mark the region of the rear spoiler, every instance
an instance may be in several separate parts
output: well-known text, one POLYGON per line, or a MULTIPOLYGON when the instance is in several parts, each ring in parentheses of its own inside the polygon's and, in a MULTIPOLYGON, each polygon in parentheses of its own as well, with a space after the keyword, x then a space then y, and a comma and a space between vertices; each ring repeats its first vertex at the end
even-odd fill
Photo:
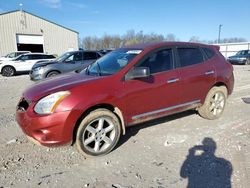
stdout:
POLYGON ((220 46, 216 45, 208 45, 213 48, 215 48, 218 52, 220 50, 220 46))

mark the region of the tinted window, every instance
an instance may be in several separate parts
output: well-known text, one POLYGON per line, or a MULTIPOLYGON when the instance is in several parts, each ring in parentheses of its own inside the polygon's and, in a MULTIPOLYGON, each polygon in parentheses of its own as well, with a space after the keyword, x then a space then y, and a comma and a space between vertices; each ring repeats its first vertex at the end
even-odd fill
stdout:
POLYGON ((65 61, 69 61, 67 62, 72 61, 80 61, 84 58, 83 57, 81 52, 76 52, 78 53, 75 53, 69 56, 65 61))
POLYGON ((203 62, 203 56, 199 48, 178 48, 177 51, 178 53, 181 66, 182 67, 188 66, 196 64, 203 62))
POLYGON ((29 55, 24 55, 19 58, 17 59, 20 60, 31 60, 33 58, 29 55))
POLYGON ((28 55, 32 58, 31 59, 35 60, 38 59, 44 59, 44 55, 36 54, 38 55, 28 55))
POLYGON ((155 73, 169 70, 173 69, 173 59, 172 50, 170 49, 166 49, 154 53, 150 55, 147 59, 137 66, 143 67, 147 67, 150 69, 150 73, 152 74, 155 73))
POLYGON ((203 48, 203 49, 206 54, 209 60, 211 58, 215 55, 215 52, 212 50, 208 48, 203 48))
POLYGON ((97 58, 97 56, 95 52, 85 52, 84 55, 84 60, 98 59, 97 58))

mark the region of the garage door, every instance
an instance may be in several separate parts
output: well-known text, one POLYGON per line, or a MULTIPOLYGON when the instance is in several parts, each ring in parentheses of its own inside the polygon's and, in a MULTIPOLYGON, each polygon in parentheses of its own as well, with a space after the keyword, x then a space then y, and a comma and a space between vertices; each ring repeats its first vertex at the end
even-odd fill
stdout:
POLYGON ((43 36, 39 35, 24 35, 18 34, 16 35, 17 41, 17 50, 20 51, 24 51, 39 52, 43 52, 43 42, 44 44, 43 36))
POLYGON ((43 36, 31 35, 19 35, 18 33, 17 38, 17 43, 22 44, 43 44, 43 36))

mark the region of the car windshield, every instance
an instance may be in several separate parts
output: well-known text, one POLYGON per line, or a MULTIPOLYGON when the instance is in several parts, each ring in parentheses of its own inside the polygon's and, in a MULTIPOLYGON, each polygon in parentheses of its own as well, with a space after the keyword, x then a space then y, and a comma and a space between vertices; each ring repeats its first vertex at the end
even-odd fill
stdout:
POLYGON ((96 61, 87 68, 86 73, 90 75, 102 75, 100 76, 107 75, 112 75, 119 71, 123 68, 135 58, 138 54, 142 52, 142 50, 140 49, 118 49, 120 50, 113 51, 102 57, 96 61))
POLYGON ((73 53, 67 52, 63 54, 57 58, 56 57, 56 61, 61 62, 62 62, 72 54, 73 53))
POLYGON ((20 60, 22 57, 23 56, 25 55, 23 54, 20 55, 13 59, 14 60, 20 60))
POLYGON ((242 50, 244 51, 240 51, 235 55, 247 55, 248 51, 246 50, 242 50))

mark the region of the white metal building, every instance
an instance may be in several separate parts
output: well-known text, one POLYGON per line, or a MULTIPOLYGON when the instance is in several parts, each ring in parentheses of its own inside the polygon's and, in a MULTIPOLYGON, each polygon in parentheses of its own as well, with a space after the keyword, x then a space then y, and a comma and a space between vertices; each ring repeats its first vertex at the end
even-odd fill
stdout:
POLYGON ((226 58, 230 56, 235 55, 238 51, 243 50, 250 50, 250 42, 241 42, 237 43, 224 43, 216 44, 214 45, 219 45, 220 47, 220 51, 226 58))
POLYGON ((25 11, 21 10, 17 10, 0 14, 0 56, 1 56, 13 51, 23 51, 42 52, 50 54, 55 54, 59 55, 69 50, 78 50, 78 32, 57 24, 35 15, 25 11))

